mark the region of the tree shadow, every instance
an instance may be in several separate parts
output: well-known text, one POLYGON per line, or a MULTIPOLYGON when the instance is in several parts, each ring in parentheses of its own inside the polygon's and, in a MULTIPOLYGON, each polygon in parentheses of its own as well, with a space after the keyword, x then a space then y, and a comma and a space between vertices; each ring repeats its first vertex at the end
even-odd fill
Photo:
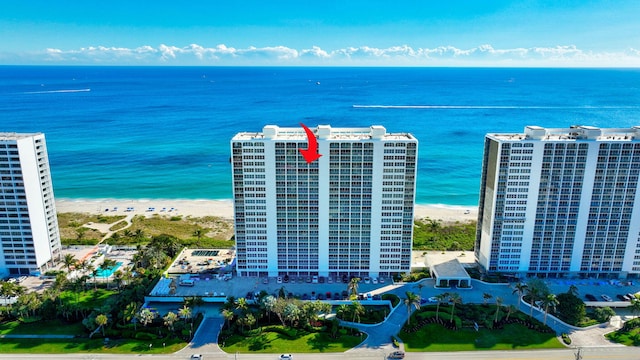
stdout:
POLYGON ((313 349, 322 352, 329 348, 329 344, 327 341, 326 336, 322 336, 322 334, 315 334, 314 336, 309 339, 308 339, 307 343, 311 349, 313 349))
POLYGON ((250 338, 246 340, 248 340, 248 344, 247 348, 251 351, 257 351, 264 350, 270 348, 271 348, 271 342, 265 334, 262 334, 257 336, 253 336, 250 338))

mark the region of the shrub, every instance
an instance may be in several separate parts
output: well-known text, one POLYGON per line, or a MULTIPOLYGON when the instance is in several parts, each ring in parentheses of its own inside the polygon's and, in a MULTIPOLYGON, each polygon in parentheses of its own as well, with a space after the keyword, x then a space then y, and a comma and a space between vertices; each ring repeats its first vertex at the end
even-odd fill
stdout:
POLYGON ((397 306, 400 301, 400 299, 397 295, 391 294, 383 294, 381 298, 383 299, 381 300, 387 300, 391 302, 392 306, 393 307, 397 306))
POLYGON ((153 340, 157 338, 157 335, 145 332, 137 332, 135 335, 135 339, 140 340, 153 340))
POLYGON ((392 336, 392 342, 394 347, 399 348, 399 342, 395 336, 392 336))

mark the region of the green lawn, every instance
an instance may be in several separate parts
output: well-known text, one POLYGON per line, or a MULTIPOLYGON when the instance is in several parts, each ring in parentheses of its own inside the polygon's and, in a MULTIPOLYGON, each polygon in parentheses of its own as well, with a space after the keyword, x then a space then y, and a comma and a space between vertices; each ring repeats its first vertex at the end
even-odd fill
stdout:
POLYGON ((413 333, 400 332, 399 337, 404 341, 406 351, 423 352, 461 351, 532 349, 565 348, 553 334, 545 334, 530 330, 526 327, 518 324, 510 324, 499 330, 480 329, 477 333, 474 329, 449 330, 438 324, 427 324, 418 331, 413 333))
POLYGON ((626 323, 624 328, 618 330, 605 335, 606 338, 617 343, 623 344, 627 346, 640 346, 640 318, 636 318, 631 320, 626 323))
POLYGON ((297 353, 303 353, 344 352, 358 345, 364 339, 359 336, 342 335, 337 339, 332 339, 325 333, 309 333, 301 331, 299 336, 293 339, 286 337, 281 334, 274 332, 262 331, 257 330, 248 335, 244 336, 234 335, 226 339, 221 346, 225 352, 230 353, 289 353, 294 351, 297 353))
POLYGON ((76 303, 82 307, 98 308, 104 305, 104 304, 110 297, 116 293, 115 290, 110 290, 100 289, 94 290, 92 289, 87 291, 75 292, 69 290, 65 291, 60 294, 60 300, 64 302, 76 303))
POLYGON ((187 345, 185 342, 174 340, 163 340, 141 341, 128 339, 120 340, 111 340, 106 346, 103 339, 5 339, 0 340, 0 353, 58 353, 78 353, 87 352, 91 353, 144 354, 163 354, 176 352, 187 345), (149 343, 153 345, 149 349, 149 343), (163 347, 163 341, 165 342, 165 347, 163 347))
POLYGON ((17 335, 26 335, 24 334, 35 335, 53 334, 62 335, 80 335, 84 333, 85 327, 80 323, 69 324, 59 320, 53 320, 51 321, 39 321, 31 323, 26 323, 24 324, 18 321, 12 321, 0 324, 0 335, 6 335, 10 334, 17 335))

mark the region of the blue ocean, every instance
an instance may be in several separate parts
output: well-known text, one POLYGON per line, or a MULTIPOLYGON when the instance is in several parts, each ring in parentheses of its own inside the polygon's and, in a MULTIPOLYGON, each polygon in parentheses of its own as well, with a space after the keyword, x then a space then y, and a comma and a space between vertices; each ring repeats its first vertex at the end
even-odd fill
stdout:
POLYGON ((567 127, 571 125, 590 125, 602 127, 628 127, 640 125, 640 69, 534 69, 512 68, 384 68, 234 67, 68 67, 0 66, 0 132, 42 132, 46 135, 56 198, 100 198, 227 199, 232 198, 229 143, 234 134, 241 131, 260 131, 265 124, 288 126, 328 124, 334 127, 358 127, 379 124, 391 132, 410 132, 420 140, 417 204, 477 205, 484 137, 487 132, 522 132, 526 125, 549 127, 567 127))

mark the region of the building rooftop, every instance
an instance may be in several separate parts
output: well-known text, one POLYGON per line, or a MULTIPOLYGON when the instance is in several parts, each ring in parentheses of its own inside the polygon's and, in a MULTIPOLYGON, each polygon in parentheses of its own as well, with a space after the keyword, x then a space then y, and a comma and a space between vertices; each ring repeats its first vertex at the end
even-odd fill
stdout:
MULTIPOLYGON (((331 140, 369 140, 373 139, 384 140, 416 140, 414 136, 409 133, 387 133, 385 128, 377 124, 367 128, 333 128, 328 125, 319 125, 315 128, 310 128, 313 133, 320 139, 331 140)), ((245 132, 239 133, 232 139, 233 141, 252 140, 306 140, 307 138, 305 131, 302 127, 295 128, 285 127, 279 127, 275 125, 268 125, 264 127, 262 132, 245 132)))
POLYGON ((42 134, 40 133, 22 133, 4 132, 0 132, 0 141, 15 140, 26 138, 29 138, 38 135, 42 134))
POLYGON ((553 141, 640 141, 640 126, 636 126, 629 128, 601 128, 590 126, 572 126, 568 128, 545 128, 537 126, 527 126, 523 133, 501 134, 489 134, 488 136, 497 140, 506 141, 519 141, 528 140, 553 141))

